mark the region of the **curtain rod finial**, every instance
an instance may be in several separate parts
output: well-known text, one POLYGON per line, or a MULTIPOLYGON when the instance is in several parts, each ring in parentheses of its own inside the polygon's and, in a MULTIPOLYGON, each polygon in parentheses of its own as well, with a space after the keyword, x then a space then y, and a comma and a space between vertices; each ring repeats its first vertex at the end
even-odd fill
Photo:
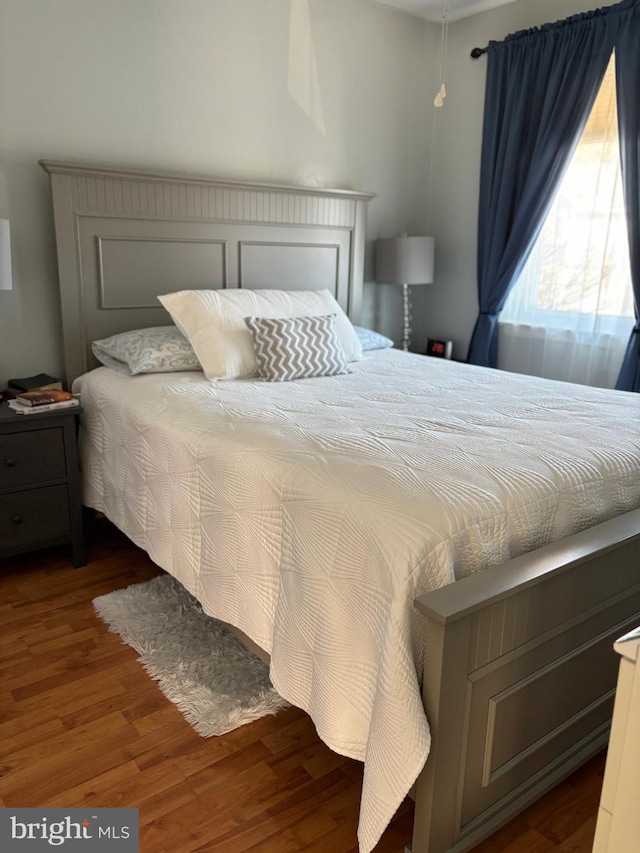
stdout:
POLYGON ((473 49, 472 50, 470 54, 471 58, 476 59, 477 59, 481 56, 487 52, 487 48, 477 48, 477 47, 473 49))

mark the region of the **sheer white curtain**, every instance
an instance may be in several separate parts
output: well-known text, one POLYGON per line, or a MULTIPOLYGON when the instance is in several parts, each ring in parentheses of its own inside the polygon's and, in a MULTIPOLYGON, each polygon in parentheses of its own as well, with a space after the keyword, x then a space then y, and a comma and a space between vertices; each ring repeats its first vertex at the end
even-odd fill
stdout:
POLYGON ((509 296, 499 323, 499 369, 602 387, 614 387, 634 322, 634 313, 620 168, 615 90, 615 73, 613 59, 587 126, 540 235, 524 270, 509 296))

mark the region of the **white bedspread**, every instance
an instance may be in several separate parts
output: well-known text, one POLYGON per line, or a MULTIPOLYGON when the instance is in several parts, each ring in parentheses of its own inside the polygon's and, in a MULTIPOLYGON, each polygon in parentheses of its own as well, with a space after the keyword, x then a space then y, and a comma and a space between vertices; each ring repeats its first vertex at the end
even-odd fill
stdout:
POLYGON ((82 457, 85 502, 102 511, 201 601, 207 613, 236 625, 271 654, 271 676, 277 691, 310 714, 320 736, 333 750, 366 762, 359 833, 361 850, 370 852, 423 766, 431 744, 415 670, 422 666, 423 648, 412 605, 416 595, 640 506, 640 395, 556 383, 386 350, 355 366, 352 375, 275 384, 249 380, 211 384, 194 372, 129 378, 103 367, 79 379, 73 388, 83 395, 82 457))

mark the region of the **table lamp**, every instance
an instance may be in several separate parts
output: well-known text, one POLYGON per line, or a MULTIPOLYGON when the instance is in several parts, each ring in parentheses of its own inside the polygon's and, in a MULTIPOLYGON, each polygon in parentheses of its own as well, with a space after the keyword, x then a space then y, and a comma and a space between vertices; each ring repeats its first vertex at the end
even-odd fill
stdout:
POLYGON ((411 313, 409 285, 432 284, 434 265, 434 238, 423 236, 412 236, 403 235, 397 238, 381 238, 376 241, 376 282, 382 284, 403 285, 403 333, 402 346, 405 351, 409 351, 411 331, 411 313))

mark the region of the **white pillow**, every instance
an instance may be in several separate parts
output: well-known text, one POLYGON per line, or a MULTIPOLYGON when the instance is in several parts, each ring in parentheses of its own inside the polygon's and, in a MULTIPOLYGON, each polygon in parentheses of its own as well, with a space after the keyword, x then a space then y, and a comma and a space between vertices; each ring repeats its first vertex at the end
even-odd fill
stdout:
POLYGON ((349 319, 328 290, 310 291, 291 291, 230 289, 226 290, 186 290, 157 297, 192 346, 207 378, 212 379, 230 379, 257 376, 258 369, 251 335, 244 318, 251 316, 275 319, 336 314, 336 331, 347 362, 362 359, 362 346, 349 319))

